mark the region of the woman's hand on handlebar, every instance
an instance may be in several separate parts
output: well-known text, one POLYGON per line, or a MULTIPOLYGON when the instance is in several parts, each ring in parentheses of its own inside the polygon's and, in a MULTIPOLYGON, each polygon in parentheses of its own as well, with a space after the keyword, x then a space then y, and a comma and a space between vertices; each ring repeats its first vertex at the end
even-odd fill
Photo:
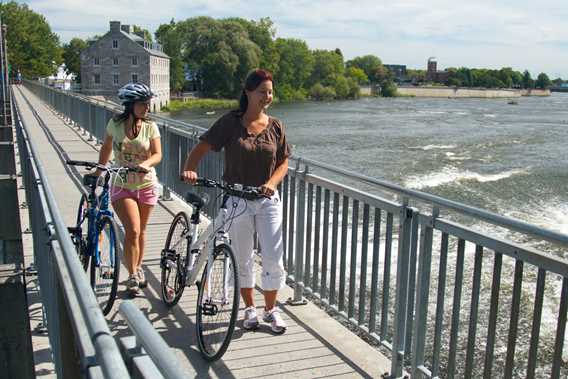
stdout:
POLYGON ((191 184, 195 184, 196 180, 197 180, 198 176, 197 172, 189 170, 185 170, 187 171, 182 171, 180 175, 180 179, 184 182, 190 183, 191 184))
POLYGON ((151 166, 147 164, 144 162, 143 162, 139 164, 138 163, 137 167, 142 173, 146 173, 150 172, 151 166))
POLYGON ((276 186, 275 186, 269 182, 266 183, 259 187, 261 193, 265 196, 269 197, 273 196, 276 190, 276 186))

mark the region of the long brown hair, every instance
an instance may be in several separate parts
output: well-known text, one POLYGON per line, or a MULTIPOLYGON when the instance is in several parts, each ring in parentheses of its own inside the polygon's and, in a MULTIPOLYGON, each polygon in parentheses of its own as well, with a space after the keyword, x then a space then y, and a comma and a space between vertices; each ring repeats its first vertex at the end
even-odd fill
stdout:
POLYGON ((239 112, 244 113, 246 112, 248 105, 248 98, 246 94, 245 90, 250 91, 254 90, 263 82, 268 80, 274 83, 272 74, 268 70, 260 69, 256 69, 250 73, 247 77, 245 81, 244 87, 241 93, 239 101, 239 112))

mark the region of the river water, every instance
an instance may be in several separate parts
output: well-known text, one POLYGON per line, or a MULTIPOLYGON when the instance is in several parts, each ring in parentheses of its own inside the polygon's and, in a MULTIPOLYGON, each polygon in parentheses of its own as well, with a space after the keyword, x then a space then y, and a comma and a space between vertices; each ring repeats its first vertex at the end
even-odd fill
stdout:
MULTIPOLYGON (((314 159, 323 162, 333 162, 339 167, 406 186, 519 219, 568 234, 568 117, 568 94, 554 93, 551 97, 521 97, 516 105, 510 105, 506 99, 480 99, 366 98, 354 101, 341 101, 328 103, 312 102, 274 105, 269 113, 283 120, 287 128, 287 135, 296 155, 314 159)), ((189 112, 182 111, 168 116, 205 127, 210 126, 221 113, 189 112)))
MULTIPOLYGON (((320 102, 273 105, 269 113, 283 120, 295 155, 334 164, 341 168, 370 176, 512 217, 543 227, 568 234, 568 94, 553 93, 550 97, 521 97, 514 106, 505 99, 484 99, 366 98, 354 101, 320 102)), ((537 377, 548 376, 557 318, 560 279, 551 275, 547 279, 537 377)), ((527 269, 524 276, 519 338, 516 356, 519 362, 513 376, 523 378, 528 351, 536 275, 535 271, 527 269)), ((481 290, 485 294, 480 302, 479 335, 486 333, 487 318, 492 279, 493 257, 489 254, 484 257, 481 290)), ((505 259, 499 311, 499 324, 508 325, 514 261, 505 259)), ((167 116, 208 128, 222 113, 208 114, 204 112, 182 111, 167 116)), ((508 327, 498 331, 493 375, 502 376, 508 327)), ((475 245, 466 246, 464 304, 469 304, 475 245)), ((463 362, 467 334, 465 321, 461 326, 458 359, 463 362)), ((476 376, 483 366, 483 348, 481 344, 475 358, 476 376)), ((454 274, 452 263, 456 260, 454 255, 449 257, 448 286, 454 274)), ((442 339, 447 343, 449 331, 449 312, 444 318, 448 324, 442 339)), ((464 305, 461 318, 467 322, 469 308, 464 305)), ((427 316, 433 326, 434 311, 434 306, 427 316)), ((447 308, 451 304, 452 294, 447 291, 447 308)), ((434 254, 432 267, 437 267, 438 257, 434 254)), ((434 285, 430 297, 433 302, 436 297, 434 285)), ((433 269, 432 278, 437 279, 437 269, 433 269)), ((568 375, 565 366, 562 375, 568 375)), ((568 361, 568 349, 564 356, 568 361)), ((495 231, 498 236, 507 236, 495 231)))

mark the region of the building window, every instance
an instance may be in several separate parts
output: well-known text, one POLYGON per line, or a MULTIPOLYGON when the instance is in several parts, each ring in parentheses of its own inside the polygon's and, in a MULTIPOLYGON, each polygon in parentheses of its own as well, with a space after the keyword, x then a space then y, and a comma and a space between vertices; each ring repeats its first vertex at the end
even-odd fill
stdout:
POLYGON ((100 65, 100 58, 98 57, 94 57, 94 65, 100 65))
POLYGON ((117 57, 113 57, 113 64, 114 66, 118 66, 119 64, 119 58, 117 57))
POLYGON ((138 57, 136 56, 132 56, 132 64, 133 66, 137 66, 138 64, 138 57))
POLYGON ((100 74, 94 74, 93 76, 93 80, 94 84, 100 84, 101 80, 100 82, 100 74))
POLYGON ((134 73, 133 75, 132 73, 132 81, 133 83, 137 83, 138 81, 138 74, 134 73))
POLYGON ((113 40, 112 43, 112 48, 114 49, 118 49, 118 40, 113 40))
POLYGON ((113 84, 115 85, 119 85, 119 74, 115 73, 113 75, 113 84))

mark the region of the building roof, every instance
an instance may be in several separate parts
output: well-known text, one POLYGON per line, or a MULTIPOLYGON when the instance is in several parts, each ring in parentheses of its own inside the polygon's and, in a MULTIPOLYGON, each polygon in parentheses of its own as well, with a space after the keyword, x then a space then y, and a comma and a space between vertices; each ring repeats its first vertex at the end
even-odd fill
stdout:
MULTIPOLYGON (((156 49, 150 48, 145 47, 145 45, 140 43, 146 42, 143 38, 135 34, 125 32, 125 31, 121 30, 120 32, 126 37, 128 38, 139 45, 150 54, 161 57, 169 59, 170 57, 162 51, 156 49)), ((155 44, 148 42, 152 47, 155 44)))

